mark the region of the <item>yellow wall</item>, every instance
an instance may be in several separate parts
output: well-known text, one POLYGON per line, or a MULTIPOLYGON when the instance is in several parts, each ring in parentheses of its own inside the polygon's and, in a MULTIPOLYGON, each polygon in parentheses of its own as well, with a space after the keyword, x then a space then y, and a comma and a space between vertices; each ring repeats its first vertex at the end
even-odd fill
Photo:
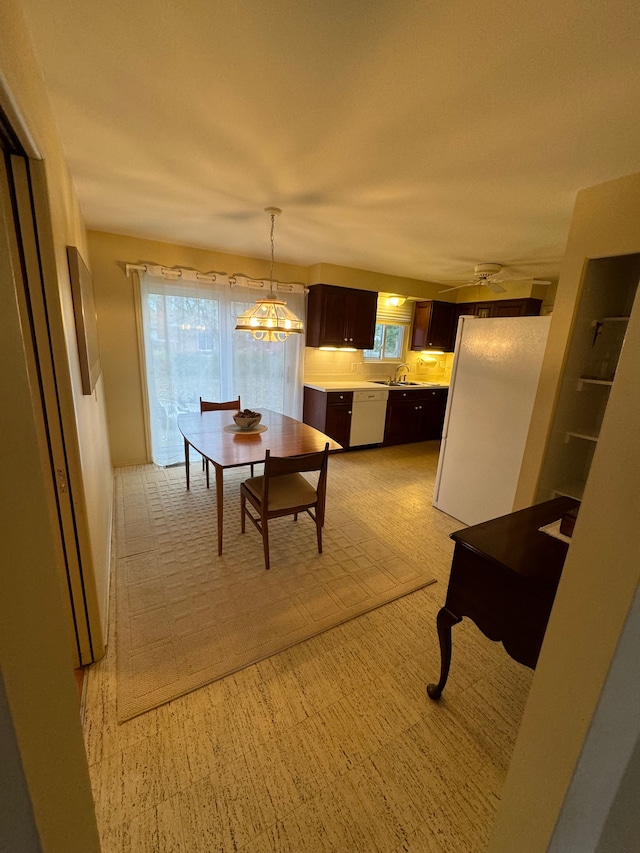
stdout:
POLYGON ((412 279, 369 271, 344 267, 325 263, 319 263, 308 268, 306 283, 310 284, 323 283, 359 289, 390 293, 410 297, 416 297, 420 299, 438 299, 442 301, 456 301, 456 291, 451 294, 439 292, 445 289, 443 285, 432 282, 412 279))
POLYGON ((505 285, 506 293, 495 293, 485 286, 472 286, 447 290, 442 283, 411 279, 363 270, 347 268, 325 263, 319 263, 308 268, 307 284, 324 283, 389 293, 425 300, 431 299, 458 303, 462 302, 491 301, 502 299, 530 298, 541 299, 543 303, 543 313, 552 308, 555 295, 555 283, 547 286, 533 284, 533 280, 512 281, 505 285))
MULTIPOLYGON (((43 426, 32 403, 16 308, 15 293, 6 255, 0 259, 2 266, 2 365, 5 403, 10 398, 12 407, 4 406, 2 499, 3 507, 3 565, 0 595, 0 663, 7 701, 13 729, 42 850, 94 853, 99 847, 80 721, 63 602, 56 569, 55 537, 46 503, 47 475, 39 460, 38 449, 43 426)), ((2 37, 0 72, 46 163, 56 259, 72 376, 86 505, 78 508, 88 515, 94 560, 105 563, 108 552, 111 499, 111 476, 101 382, 94 398, 78 395, 79 379, 65 250, 67 242, 75 244, 86 254, 84 228, 41 75, 34 56, 18 0, 4 0, 0 7, 0 30, 2 37)), ((3 805, 10 809, 14 791, 3 790, 3 805)))
MULTIPOLYGON (((563 828, 584 824, 601 798, 591 801, 583 789, 572 798, 570 817, 562 810, 628 614, 640 580, 640 395, 640 300, 636 299, 578 519, 508 775, 489 853, 540 853, 547 850, 586 849, 570 845, 571 838, 551 838, 560 815, 563 828)), ((522 493, 534 495, 564 358, 587 259, 640 252, 640 173, 582 191, 578 196, 563 264, 538 396, 523 468, 522 493)), ((598 747, 605 758, 621 751, 621 729, 609 725, 598 747)), ((638 738, 640 723, 636 708, 631 710, 632 741, 638 738)), ((637 681, 637 666, 628 667, 628 680, 637 681)))

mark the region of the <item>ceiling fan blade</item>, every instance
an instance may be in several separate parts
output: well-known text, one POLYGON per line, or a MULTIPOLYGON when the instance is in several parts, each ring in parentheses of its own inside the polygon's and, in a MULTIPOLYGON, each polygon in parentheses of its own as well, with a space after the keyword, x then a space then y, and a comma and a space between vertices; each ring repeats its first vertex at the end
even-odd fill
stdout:
POLYGON ((446 290, 440 291, 438 292, 440 293, 444 293, 459 289, 466 287, 474 286, 477 282, 469 282, 467 283, 466 283, 450 287, 449 286, 446 290))
POLYGON ((552 282, 533 278, 526 276, 500 276, 498 277, 490 277, 488 281, 503 283, 501 282, 518 282, 523 281, 532 282, 533 284, 548 285, 552 282))
POLYGON ((504 293, 508 290, 500 284, 494 281, 486 280, 484 283, 492 292, 497 293, 504 293))

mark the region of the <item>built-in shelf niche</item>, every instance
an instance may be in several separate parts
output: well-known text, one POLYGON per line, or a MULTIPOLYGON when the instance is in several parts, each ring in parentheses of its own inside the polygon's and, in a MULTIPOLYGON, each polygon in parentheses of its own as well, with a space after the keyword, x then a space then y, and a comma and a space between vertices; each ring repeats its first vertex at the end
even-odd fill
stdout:
POLYGON ((588 262, 576 312, 549 443, 542 471, 538 500, 544 500, 557 496, 568 496, 581 500, 587 480, 607 406, 630 315, 634 304, 640 272, 640 254, 609 258, 595 259, 588 262))

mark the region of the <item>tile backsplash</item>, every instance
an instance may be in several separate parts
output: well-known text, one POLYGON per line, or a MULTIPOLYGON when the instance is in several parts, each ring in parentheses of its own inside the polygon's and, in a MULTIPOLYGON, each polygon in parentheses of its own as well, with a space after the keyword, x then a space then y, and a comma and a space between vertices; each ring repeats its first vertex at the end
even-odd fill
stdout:
POLYGON ((409 352, 403 360, 381 362, 365 361, 362 351, 350 352, 326 351, 306 347, 305 352, 305 382, 365 380, 375 380, 386 379, 395 373, 395 368, 402 363, 408 364, 410 368, 408 375, 413 381, 440 382, 448 383, 450 380, 453 357, 452 353, 430 357, 424 356, 419 352, 409 352))

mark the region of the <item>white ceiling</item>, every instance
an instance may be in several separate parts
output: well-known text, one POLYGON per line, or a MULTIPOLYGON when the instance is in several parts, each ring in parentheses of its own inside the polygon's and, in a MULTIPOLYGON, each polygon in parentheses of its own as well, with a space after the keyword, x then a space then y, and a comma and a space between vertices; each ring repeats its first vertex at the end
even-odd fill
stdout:
POLYGON ((640 11, 636 0, 539 0, 464 0, 440 3, 417 0, 52 0, 22 0, 88 227, 258 257, 269 256, 267 204, 285 210, 276 225, 276 259, 301 264, 332 263, 427 280, 466 279, 477 262, 500 261, 513 274, 557 278, 577 190, 640 170, 640 11))

